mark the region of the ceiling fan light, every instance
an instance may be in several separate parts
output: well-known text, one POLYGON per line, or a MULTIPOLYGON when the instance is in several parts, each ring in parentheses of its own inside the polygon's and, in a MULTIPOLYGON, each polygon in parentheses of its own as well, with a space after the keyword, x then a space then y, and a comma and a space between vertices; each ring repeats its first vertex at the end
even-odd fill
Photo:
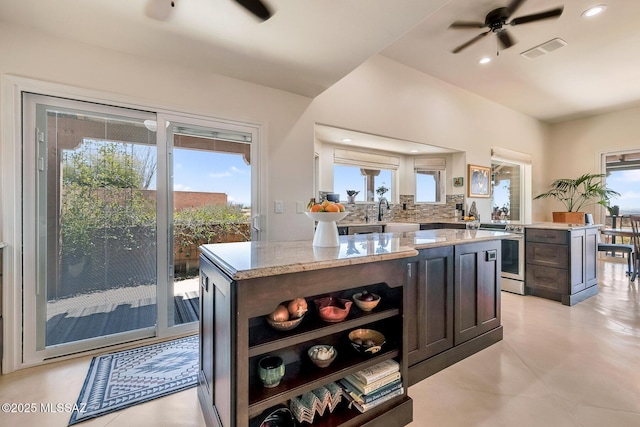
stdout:
POLYGON ((582 13, 582 17, 589 18, 600 14, 605 11, 607 6, 603 4, 595 6, 589 8, 582 13))
POLYGON ((489 57, 484 57, 480 59, 479 58, 478 63, 483 65, 488 63, 491 62, 491 58, 489 57))

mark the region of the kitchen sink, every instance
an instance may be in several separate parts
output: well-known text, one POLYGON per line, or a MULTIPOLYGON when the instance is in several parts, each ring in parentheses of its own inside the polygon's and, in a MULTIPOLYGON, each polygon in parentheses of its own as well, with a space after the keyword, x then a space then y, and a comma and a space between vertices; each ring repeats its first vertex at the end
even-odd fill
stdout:
POLYGON ((420 224, 418 223, 391 222, 390 222, 385 224, 385 232, 397 232, 416 231, 420 230, 420 224))

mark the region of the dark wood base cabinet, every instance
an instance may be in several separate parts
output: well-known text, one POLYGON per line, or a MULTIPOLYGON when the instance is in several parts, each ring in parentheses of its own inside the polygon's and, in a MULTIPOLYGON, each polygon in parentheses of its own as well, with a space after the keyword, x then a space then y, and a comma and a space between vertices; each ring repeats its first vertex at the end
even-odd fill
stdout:
POLYGON ((409 302, 407 310, 408 324, 408 341, 409 379, 411 385, 501 340, 503 336, 500 313, 500 301, 501 242, 497 240, 463 245, 419 250, 419 255, 410 261, 410 274, 408 290, 409 302))
POLYGON ((200 263, 201 274, 200 369, 198 395, 207 426, 248 427, 253 419, 269 409, 281 404, 288 405, 289 400, 362 369, 388 359, 399 361, 404 385, 404 393, 364 413, 348 408, 344 400, 332 413, 327 412, 321 417, 317 414, 313 426, 361 426, 400 427, 412 422, 412 401, 408 396, 407 328, 404 307, 409 296, 405 291, 407 280, 407 259, 396 259, 241 280, 233 280, 203 254, 200 263), (365 289, 381 295, 382 301, 372 312, 361 312, 354 304, 347 318, 340 323, 326 323, 318 317, 313 300, 326 295, 350 299, 352 295, 365 289), (289 331, 278 331, 267 325, 266 316, 280 304, 298 297, 305 298, 310 308, 298 327, 289 331), (350 331, 359 328, 370 328, 382 332, 387 340, 381 351, 371 356, 358 353, 350 346, 347 336, 350 331), (280 384, 273 388, 264 388, 258 376, 257 361, 268 355, 278 355, 285 361, 285 375, 280 384), (307 357, 308 348, 316 344, 332 344, 337 350, 338 356, 328 368, 317 368, 307 357))
POLYGON ((557 301, 570 306, 582 301, 598 293, 597 255, 598 233, 598 227, 573 227, 565 230, 561 229, 525 228, 525 285, 527 294, 557 301))

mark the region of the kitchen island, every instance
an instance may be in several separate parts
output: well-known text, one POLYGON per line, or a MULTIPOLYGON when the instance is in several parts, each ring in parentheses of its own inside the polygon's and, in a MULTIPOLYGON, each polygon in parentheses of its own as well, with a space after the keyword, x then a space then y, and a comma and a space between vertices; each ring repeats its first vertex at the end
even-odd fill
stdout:
POLYGON ((339 248, 316 248, 309 242, 251 242, 202 245, 201 269, 200 364, 198 396, 208 426, 250 426, 263 414, 306 393, 337 381, 352 373, 390 359, 399 362, 403 388, 401 394, 363 413, 343 403, 315 420, 314 426, 403 426, 412 421, 412 402, 407 393, 407 386, 503 338, 500 320, 500 239, 509 234, 489 231, 443 229, 412 232, 341 236, 339 248), (382 301, 372 312, 361 311, 354 305, 344 321, 329 324, 318 317, 313 301, 324 296, 349 299, 364 290, 380 295, 382 301), (268 325, 266 318, 277 306, 297 298, 305 298, 310 308, 296 329, 279 332, 268 325), (368 357, 356 352, 346 339, 349 332, 359 328, 373 329, 383 333, 387 339, 381 351, 368 357), (285 374, 280 385, 264 389, 259 379, 257 365, 261 357, 278 355, 285 361, 285 374), (317 344, 333 345, 339 354, 329 367, 319 368, 310 363, 306 353, 309 347, 317 344))

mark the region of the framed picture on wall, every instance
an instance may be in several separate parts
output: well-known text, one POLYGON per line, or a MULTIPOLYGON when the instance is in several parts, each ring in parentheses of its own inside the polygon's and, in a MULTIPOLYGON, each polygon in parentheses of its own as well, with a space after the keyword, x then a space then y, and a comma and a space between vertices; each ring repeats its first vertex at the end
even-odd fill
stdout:
POLYGON ((459 187, 463 186, 463 177, 454 177, 453 180, 453 186, 455 187, 459 187))
POLYGON ((489 198, 491 194, 490 176, 491 172, 490 167, 486 167, 469 164, 468 167, 468 174, 467 178, 468 186, 468 197, 481 198, 489 198))

